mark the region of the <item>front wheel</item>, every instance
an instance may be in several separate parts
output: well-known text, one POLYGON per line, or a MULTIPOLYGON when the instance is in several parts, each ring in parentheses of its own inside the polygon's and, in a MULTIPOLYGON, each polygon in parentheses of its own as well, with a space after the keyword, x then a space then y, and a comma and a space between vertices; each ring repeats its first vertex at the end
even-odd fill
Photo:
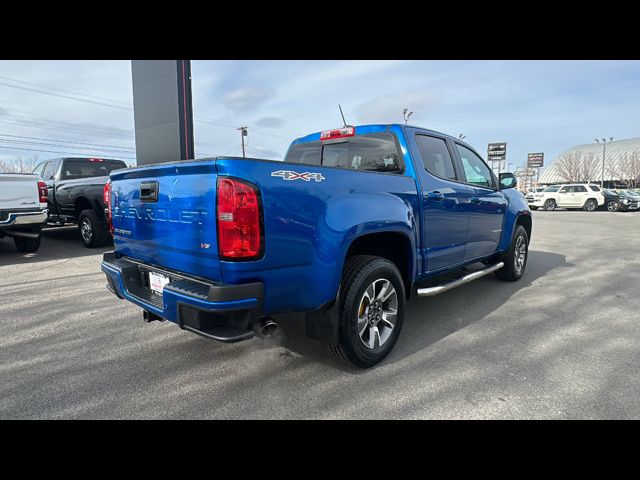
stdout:
POLYGON ((505 281, 516 281, 520 279, 524 273, 526 267, 528 256, 528 247, 529 239, 525 228, 521 225, 517 225, 514 234, 509 250, 499 259, 506 265, 495 272, 496 277, 505 281))
POLYGON ((389 260, 379 257, 364 255, 358 255, 349 258, 345 264, 340 297, 339 342, 338 346, 330 346, 329 349, 336 357, 350 365, 362 368, 369 368, 383 360, 391 351, 399 335, 402 326, 405 304, 405 292, 403 280, 397 267, 389 260))

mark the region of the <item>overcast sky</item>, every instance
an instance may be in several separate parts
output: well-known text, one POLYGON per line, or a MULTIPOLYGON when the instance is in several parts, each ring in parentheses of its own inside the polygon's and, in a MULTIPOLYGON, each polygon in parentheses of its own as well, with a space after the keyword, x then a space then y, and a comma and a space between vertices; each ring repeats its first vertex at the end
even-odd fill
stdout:
MULTIPOLYGON (((410 123, 457 136, 461 133, 485 157, 488 142, 507 141, 507 160, 516 166, 525 163, 528 152, 545 152, 545 164, 568 148, 604 137, 618 139, 640 137, 640 61, 192 61, 196 156, 237 155, 241 152, 239 132, 234 129, 241 125, 249 125, 248 156, 281 158, 292 138, 343 125, 336 104, 341 103, 349 124, 401 122, 403 107, 414 111, 410 123)), ((37 156, 42 159, 68 155, 105 156, 135 162, 130 61, 0 61, 0 159, 37 156)))

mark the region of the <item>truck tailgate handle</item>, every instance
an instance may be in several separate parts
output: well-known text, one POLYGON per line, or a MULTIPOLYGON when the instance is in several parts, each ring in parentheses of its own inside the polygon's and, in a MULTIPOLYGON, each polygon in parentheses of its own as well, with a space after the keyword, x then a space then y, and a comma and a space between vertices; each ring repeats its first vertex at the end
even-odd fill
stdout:
POLYGON ((440 201, 444 199, 444 194, 438 191, 431 191, 426 194, 426 199, 431 200, 440 201))
POLYGON ((140 200, 144 202, 157 202, 158 198, 158 182, 155 181, 151 182, 144 182, 140 184, 140 200))

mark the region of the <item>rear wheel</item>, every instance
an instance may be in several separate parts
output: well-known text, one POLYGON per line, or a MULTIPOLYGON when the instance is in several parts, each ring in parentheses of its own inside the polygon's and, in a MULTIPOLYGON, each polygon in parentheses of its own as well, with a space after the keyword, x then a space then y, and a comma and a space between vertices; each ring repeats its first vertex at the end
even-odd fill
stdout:
POLYGON ((381 361, 390 353, 399 335, 402 325, 405 303, 405 293, 403 280, 396 266, 389 260, 379 257, 363 255, 358 255, 349 258, 346 263, 341 288, 340 300, 339 341, 338 346, 329 346, 329 350, 338 358, 350 365, 362 368, 369 368, 381 361))
POLYGON ((39 234, 38 237, 34 238, 22 237, 17 237, 17 236, 13 238, 15 245, 18 251, 24 253, 30 253, 34 252, 38 250, 41 242, 41 238, 39 234))
POLYGON ((506 265, 495 272, 496 277, 505 281, 516 281, 520 279, 524 273, 526 267, 528 256, 528 236, 525 228, 521 225, 517 225, 514 234, 509 250, 499 259, 506 265))
POLYGON ((595 199, 588 199, 585 203, 583 207, 583 210, 586 211, 595 211, 597 208, 597 203, 595 199))
POLYGON ((614 200, 607 203, 607 210, 611 212, 615 212, 619 210, 620 206, 618 202, 614 200))
POLYGON ((545 201, 543 208, 546 211, 550 211, 554 210, 557 206, 555 200, 551 199, 547 199, 549 200, 545 201))
POLYGON ((78 225, 83 245, 90 248, 99 247, 105 245, 109 239, 109 234, 106 226, 98 218, 95 212, 89 208, 81 212, 78 225))

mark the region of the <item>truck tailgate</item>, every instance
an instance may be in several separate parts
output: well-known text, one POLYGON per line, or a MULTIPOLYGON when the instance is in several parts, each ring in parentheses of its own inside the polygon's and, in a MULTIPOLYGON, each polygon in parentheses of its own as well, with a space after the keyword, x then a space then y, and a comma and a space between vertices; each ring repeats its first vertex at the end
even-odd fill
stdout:
POLYGON ((112 211, 115 243, 117 251, 122 255, 164 268, 188 273, 214 281, 222 281, 218 256, 216 222, 216 159, 209 159, 177 163, 153 165, 111 173, 112 211))
POLYGON ((16 210, 32 208, 37 208, 41 205, 39 203, 38 178, 36 175, 26 174, 0 174, 0 210, 16 210))

